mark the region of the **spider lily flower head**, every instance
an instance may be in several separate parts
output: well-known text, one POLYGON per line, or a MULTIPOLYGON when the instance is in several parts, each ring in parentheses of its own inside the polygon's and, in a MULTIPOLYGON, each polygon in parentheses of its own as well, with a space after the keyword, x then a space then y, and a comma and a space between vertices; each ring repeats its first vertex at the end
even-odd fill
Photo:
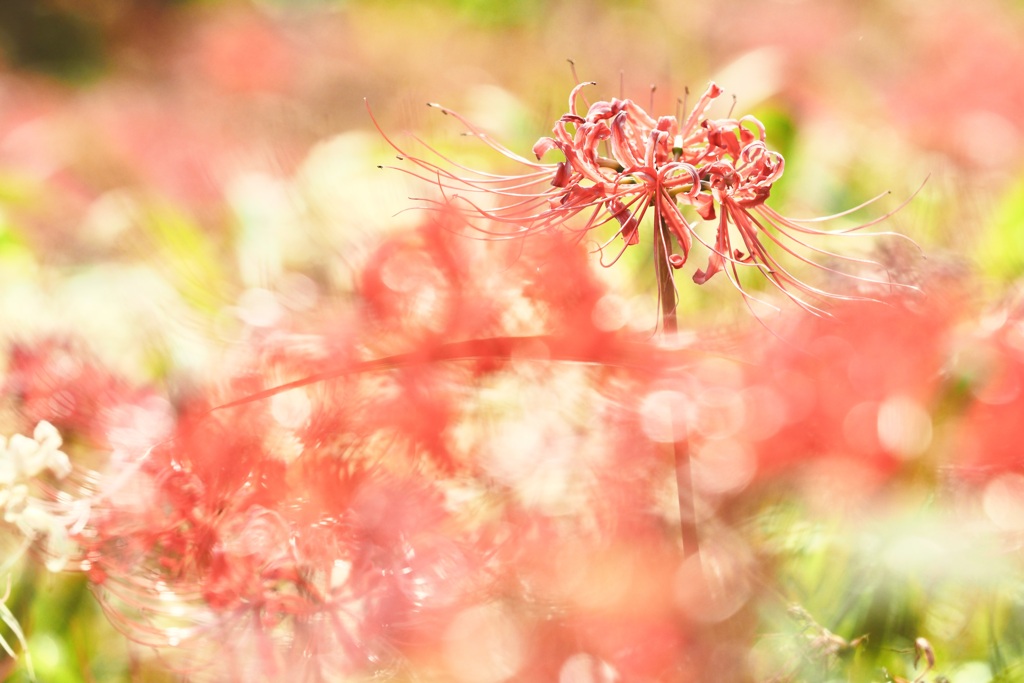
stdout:
MULTIPOLYGON (((339 680, 357 672, 389 666, 402 642, 419 638, 419 629, 459 601, 474 579, 470 537, 454 532, 442 485, 425 473, 436 471, 421 456, 434 456, 434 435, 410 417, 407 400, 400 410, 387 382, 367 372, 293 392, 279 400, 251 401, 210 412, 222 399, 221 390, 210 388, 182 406, 169 437, 156 442, 125 470, 104 469, 89 476, 97 489, 88 523, 72 538, 81 549, 78 567, 86 572, 108 618, 134 642, 166 652, 174 667, 225 680, 286 680, 296 671, 310 670, 308 679, 339 680)), ((245 369, 227 377, 226 385, 246 384, 259 369, 262 377, 306 367, 309 350, 293 346, 293 359, 275 346, 259 349, 245 369)), ((435 413, 447 420, 444 406, 435 413)))
POLYGON ((833 216, 806 220, 788 219, 766 205, 774 185, 784 173, 783 155, 768 148, 765 126, 753 116, 709 120, 706 113, 724 90, 712 82, 685 119, 680 116, 653 116, 632 100, 616 98, 594 102, 585 112, 579 107, 580 92, 595 82, 583 82, 571 89, 567 112, 556 121, 551 136, 540 138, 531 149, 536 162, 509 150, 454 111, 431 103, 466 126, 469 135, 477 138, 498 153, 526 167, 524 173, 507 175, 472 170, 423 142, 430 155, 421 158, 406 152, 385 134, 386 139, 413 168, 398 168, 441 189, 441 199, 422 199, 433 210, 461 205, 467 225, 491 238, 508 239, 539 232, 565 229, 581 239, 609 225, 612 234, 598 243, 603 265, 611 265, 630 247, 641 243, 644 221, 650 213, 654 227, 650 240, 660 239, 662 225, 675 240, 661 251, 672 271, 686 266, 695 242, 709 253, 707 264, 693 273, 693 282, 703 284, 722 271, 746 299, 755 299, 741 284, 740 270, 754 268, 790 299, 808 311, 824 313, 816 303, 828 298, 857 299, 868 297, 832 293, 804 282, 779 258, 782 254, 872 286, 903 286, 850 271, 853 267, 879 268, 876 262, 833 252, 808 242, 808 238, 849 235, 885 220, 893 211, 857 227, 831 231, 814 228, 814 223, 847 215, 883 196, 833 216), (697 231, 701 221, 716 221, 713 241, 697 231), (813 254, 852 266, 846 270, 813 262, 813 254), (602 256, 621 237, 620 245, 608 261, 602 256), (557 151, 565 159, 543 164, 544 158, 557 151))

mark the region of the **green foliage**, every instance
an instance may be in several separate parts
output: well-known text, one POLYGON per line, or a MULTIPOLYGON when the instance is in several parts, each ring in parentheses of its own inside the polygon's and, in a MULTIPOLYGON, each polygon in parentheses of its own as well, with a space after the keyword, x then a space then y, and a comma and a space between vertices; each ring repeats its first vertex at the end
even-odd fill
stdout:
POLYGON ((144 209, 143 229, 153 241, 157 260, 167 268, 167 274, 184 300, 197 309, 211 315, 217 313, 224 304, 223 289, 226 281, 225 263, 209 235, 185 212, 170 205, 158 205, 154 204, 144 209))
POLYGON ((974 256, 984 273, 1005 283, 1010 282, 1024 276, 1024 181, 1018 181, 1015 185, 1011 186, 997 203, 989 225, 977 247, 974 256))

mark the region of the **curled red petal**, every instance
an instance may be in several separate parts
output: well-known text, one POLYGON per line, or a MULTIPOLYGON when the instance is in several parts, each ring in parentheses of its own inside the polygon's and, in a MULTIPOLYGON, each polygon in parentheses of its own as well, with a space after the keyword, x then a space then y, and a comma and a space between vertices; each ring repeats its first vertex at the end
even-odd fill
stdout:
POLYGON ((694 206, 698 214, 703 220, 713 220, 716 216, 715 206, 712 196, 707 194, 699 194, 694 200, 694 206))
POLYGON ((542 137, 533 145, 533 152, 539 161, 546 153, 552 149, 559 147, 558 142, 552 138, 548 137, 542 137))
POLYGON ((607 208, 614 218, 620 223, 622 236, 627 245, 634 245, 639 243, 639 222, 622 201, 617 198, 613 198, 607 202, 607 208))
POLYGON ((596 81, 587 81, 589 82, 584 82, 577 85, 571 90, 569 98, 569 104, 570 114, 577 116, 576 100, 579 92, 583 87, 590 85, 596 85, 596 81))
POLYGON ((566 162, 559 162, 556 166, 556 171, 551 183, 552 186, 557 187, 567 187, 571 172, 569 166, 566 162))

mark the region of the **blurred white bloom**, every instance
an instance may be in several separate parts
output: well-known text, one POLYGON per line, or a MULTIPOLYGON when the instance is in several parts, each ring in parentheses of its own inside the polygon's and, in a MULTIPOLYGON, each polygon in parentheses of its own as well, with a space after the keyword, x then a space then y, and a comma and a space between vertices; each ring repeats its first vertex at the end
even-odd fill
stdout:
MULTIPOLYGON (((66 514, 62 508, 51 502, 31 495, 31 485, 36 478, 47 471, 59 479, 66 477, 72 469, 68 456, 60 449, 64 442, 57 429, 50 422, 42 421, 36 425, 31 438, 17 433, 9 438, 0 436, 0 507, 4 522, 15 527, 27 544, 42 536, 46 536, 48 553, 47 567, 54 571, 62 570, 71 551, 68 528, 80 520, 82 511, 76 507, 76 514, 66 514)), ((8 569, 17 558, 8 558, 3 566, 8 569)))
POLYGON ((18 433, 8 440, 0 437, 0 486, 13 484, 17 480, 36 478, 43 470, 49 469, 55 476, 61 478, 70 472, 70 462, 66 454, 59 450, 63 443, 61 436, 53 425, 45 421, 40 421, 36 427, 32 439, 18 433))
MULTIPOLYGON (((7 572, 36 538, 46 536, 46 568, 52 572, 62 571, 73 550, 68 528, 81 522, 82 513, 80 505, 72 505, 67 513, 55 503, 31 496, 30 486, 34 479, 47 470, 58 479, 66 477, 72 470, 68 456, 60 450, 64 442, 57 429, 48 421, 41 421, 36 425, 31 438, 20 434, 7 438, 0 435, 0 510, 3 514, 3 521, 11 525, 24 537, 19 551, 4 559, 0 566, 0 577, 7 572)), ((36 681, 24 634, 12 612, 0 600, 0 621, 10 629, 24 652, 26 669, 30 681, 36 681)), ((0 646, 12 659, 16 655, 11 643, 0 637, 0 646)))

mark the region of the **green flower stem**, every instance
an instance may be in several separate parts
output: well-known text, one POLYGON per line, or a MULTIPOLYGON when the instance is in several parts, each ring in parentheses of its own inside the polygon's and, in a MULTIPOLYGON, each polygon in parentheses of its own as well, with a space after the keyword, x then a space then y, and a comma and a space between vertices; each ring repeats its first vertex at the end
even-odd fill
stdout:
MULTIPOLYGON (((688 437, 685 433, 680 435, 675 435, 675 439, 671 445, 676 469, 677 493, 680 516, 680 527, 684 559, 699 554, 699 539, 696 524, 696 504, 693 485, 689 449, 688 437)), ((671 234, 666 221, 660 220, 660 228, 655 237, 655 264, 661 310, 662 334, 666 337, 674 337, 677 332, 677 319, 676 314, 677 294, 668 257, 671 253, 671 234)))

